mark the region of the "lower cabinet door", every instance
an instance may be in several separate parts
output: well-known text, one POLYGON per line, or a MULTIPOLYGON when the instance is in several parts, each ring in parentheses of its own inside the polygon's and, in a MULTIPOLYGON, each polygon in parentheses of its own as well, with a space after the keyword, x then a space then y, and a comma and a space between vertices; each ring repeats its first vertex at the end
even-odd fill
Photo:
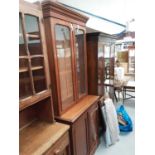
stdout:
POLYGON ((64 134, 53 146, 46 151, 47 152, 43 154, 45 155, 72 155, 70 153, 69 138, 69 133, 68 132, 64 134))
POLYGON ((84 113, 73 125, 73 129, 72 133, 73 139, 73 149, 74 155, 87 155, 88 153, 88 147, 87 143, 88 139, 88 133, 87 126, 88 128, 87 121, 87 113, 84 113))
POLYGON ((98 142, 98 137, 99 131, 98 133, 99 127, 99 118, 98 120, 99 116, 98 105, 96 102, 96 104, 89 108, 88 111, 88 128, 89 132, 88 130, 89 136, 89 143, 88 141, 89 147, 89 153, 90 155, 94 154, 94 152, 96 149, 98 142))

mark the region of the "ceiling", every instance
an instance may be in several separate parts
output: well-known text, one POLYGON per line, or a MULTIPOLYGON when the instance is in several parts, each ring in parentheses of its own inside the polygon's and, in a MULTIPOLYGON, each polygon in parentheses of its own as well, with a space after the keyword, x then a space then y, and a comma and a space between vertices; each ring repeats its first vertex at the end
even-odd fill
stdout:
MULTIPOLYGON (((130 22, 131 20, 135 18, 134 0, 82 0, 84 1, 78 0, 57 0, 57 1, 66 5, 72 8, 73 9, 78 9, 78 12, 82 13, 89 17, 89 19, 86 25, 89 29, 100 31, 105 33, 114 34, 122 32, 125 28, 117 24, 113 23, 114 22, 112 21, 125 25, 127 25, 128 22, 128 28, 130 31, 134 31, 135 27, 135 22, 130 22), (113 22, 111 22, 101 19, 102 18, 106 18, 107 19, 111 21, 113 22), (101 17, 101 18, 97 18, 99 17, 97 16, 101 17), (80 12, 83 11, 85 12, 80 12)), ((25 0, 27 1, 34 2, 38 0, 36 0, 25 0)), ((39 0, 41 1, 43 0, 39 0)))

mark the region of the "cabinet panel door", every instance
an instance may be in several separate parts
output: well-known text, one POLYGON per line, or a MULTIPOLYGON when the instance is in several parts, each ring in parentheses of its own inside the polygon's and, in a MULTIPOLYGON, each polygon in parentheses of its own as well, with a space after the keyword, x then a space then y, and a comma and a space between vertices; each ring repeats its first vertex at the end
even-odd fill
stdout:
POLYGON ((87 134, 87 115, 85 114, 83 114, 75 123, 73 126, 73 145, 74 155, 87 155, 88 151, 87 138, 88 137, 87 134))
POLYGON ((98 140, 98 128, 99 130, 98 123, 99 125, 98 120, 99 115, 98 117, 99 113, 98 112, 98 107, 97 103, 91 107, 90 108, 88 111, 88 118, 89 126, 88 124, 89 134, 89 150, 90 152, 94 150, 96 148, 98 140))
POLYGON ((86 58, 85 47, 86 49, 85 44, 85 31, 81 28, 75 28, 75 43, 76 65, 77 82, 78 92, 78 96, 79 98, 84 95, 85 95, 87 91, 86 87, 87 89, 86 80, 86 58))
POLYGON ((47 57, 45 40, 44 31, 44 26, 42 21, 43 17, 42 15, 42 11, 40 7, 36 5, 31 5, 24 1, 20 1, 19 14, 19 87, 20 111, 22 108, 20 107, 25 107, 32 102, 36 102, 36 100, 35 99, 41 95, 44 96, 50 91, 49 88, 50 83, 49 76, 47 57))
POLYGON ((60 94, 61 98, 62 110, 64 110, 66 109, 74 103, 74 96, 73 77, 73 71, 72 56, 71 31, 69 26, 67 25, 57 24, 57 22, 54 26, 55 33, 56 51, 57 61, 59 78, 60 94))

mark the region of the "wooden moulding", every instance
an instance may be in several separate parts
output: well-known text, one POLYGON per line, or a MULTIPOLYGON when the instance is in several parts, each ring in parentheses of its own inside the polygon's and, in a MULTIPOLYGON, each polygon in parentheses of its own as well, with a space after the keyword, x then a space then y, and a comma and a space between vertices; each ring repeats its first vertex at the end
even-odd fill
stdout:
POLYGON ((48 0, 46 0, 42 2, 43 16, 45 18, 49 17, 53 17, 68 21, 74 23, 79 24, 84 26, 87 21, 89 18, 83 15, 81 15, 81 14, 71 10, 65 7, 61 4, 57 2, 55 2, 48 0))
POLYGON ((20 131, 19 139, 20 141, 20 147, 19 149, 20 155, 30 155, 34 154, 36 155, 40 155, 46 152, 49 148, 53 146, 57 140, 61 137, 68 131, 69 127, 70 126, 58 123, 55 123, 53 124, 42 121, 35 121, 35 122, 31 124, 31 125, 24 129, 20 131))
POLYGON ((92 105, 96 102, 98 102, 100 97, 98 96, 90 95, 88 95, 81 100, 74 106, 68 110, 63 114, 59 117, 56 117, 57 120, 60 120, 66 122, 68 124, 69 122, 69 124, 74 122, 92 105))

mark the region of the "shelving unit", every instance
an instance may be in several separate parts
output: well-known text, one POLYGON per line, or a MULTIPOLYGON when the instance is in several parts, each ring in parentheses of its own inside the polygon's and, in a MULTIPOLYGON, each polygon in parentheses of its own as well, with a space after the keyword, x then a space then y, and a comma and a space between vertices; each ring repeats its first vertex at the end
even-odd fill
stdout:
POLYGON ((42 5, 45 27, 46 36, 47 40, 48 54, 50 70, 50 74, 52 83, 52 89, 54 105, 54 109, 56 120, 59 122, 70 125, 70 133, 71 151, 71 155, 92 155, 97 147, 98 141, 98 102, 99 96, 88 95, 88 90, 87 79, 87 65, 86 42, 86 23, 89 18, 69 9, 57 2, 49 1, 43 1, 42 5))
POLYGON ((43 13, 45 22, 45 30, 47 39, 48 55, 49 60, 50 72, 52 83, 55 83, 55 85, 52 85, 52 90, 54 102, 56 103, 54 108, 56 117, 62 114, 77 103, 81 99, 87 95, 87 71, 86 48, 86 41, 85 35, 86 31, 85 27, 85 23, 88 19, 88 18, 68 9, 56 2, 48 1, 43 3, 43 13), (59 10, 58 12, 55 12, 55 8, 59 10), (54 16, 47 16, 48 13, 54 16), (62 16, 59 18, 57 17, 62 16))
POLYGON ((43 38, 40 37, 40 30, 42 29, 38 28, 42 25, 39 22, 38 17, 28 15, 21 12, 20 13, 20 31, 19 35, 20 39, 20 47, 19 45, 20 53, 19 67, 20 91, 20 98, 24 98, 24 95, 28 97, 30 96, 24 94, 28 94, 31 96, 36 96, 38 92, 48 91, 49 87, 49 81, 47 80, 47 76, 45 64, 45 60, 44 58, 45 56, 43 52, 43 47, 41 46, 44 46, 41 42, 43 38), (31 28, 27 22, 30 22, 28 23, 36 25, 38 26, 34 27, 31 28), (40 53, 39 55, 32 51, 36 51, 36 49, 38 50, 39 48, 40 53), (36 84, 35 81, 39 81, 40 85, 40 89, 36 84), (29 43, 29 39, 32 38, 33 42, 31 43, 29 43), (38 39, 40 43, 39 45, 38 43, 38 39))
MULTIPOLYGON (((41 9, 42 8, 37 5, 31 5, 28 3, 24 1, 20 1, 19 22, 19 91, 20 89, 19 94, 20 102, 19 107, 20 115, 24 111, 28 111, 29 107, 36 104, 37 109, 41 104, 41 107, 43 103, 46 99, 46 104, 52 108, 48 110, 50 112, 52 117, 46 119, 49 120, 54 121, 54 117, 52 115, 53 112, 52 105, 51 91, 49 87, 50 83, 48 69, 48 64, 47 59, 46 48, 45 44, 41 43, 45 40, 44 34, 43 25, 40 21, 41 17, 42 19, 41 9), (33 38, 33 42, 29 42, 29 38, 33 38), (35 51, 39 50, 39 54, 35 52, 35 51), (39 39, 39 43, 38 45, 38 41, 39 39)), ((47 118, 45 117, 49 117, 45 115, 41 117, 47 118)), ((21 115, 24 117, 27 117, 25 113, 25 116, 21 115)), ((29 122, 25 122, 25 124, 27 123, 29 122)), ((32 120, 34 119, 33 117, 32 120)))
POLYGON ((69 126, 60 123, 56 123, 54 117, 52 96, 51 89, 51 84, 49 74, 49 70, 47 54, 45 41, 44 26, 42 21, 43 19, 41 5, 37 5, 20 0, 19 21, 19 83, 19 127, 20 125, 19 140, 20 138, 19 147, 20 155, 29 155, 33 154, 37 155, 44 154, 46 155, 51 154, 57 154, 59 151, 64 154, 70 155, 69 128, 69 126))

